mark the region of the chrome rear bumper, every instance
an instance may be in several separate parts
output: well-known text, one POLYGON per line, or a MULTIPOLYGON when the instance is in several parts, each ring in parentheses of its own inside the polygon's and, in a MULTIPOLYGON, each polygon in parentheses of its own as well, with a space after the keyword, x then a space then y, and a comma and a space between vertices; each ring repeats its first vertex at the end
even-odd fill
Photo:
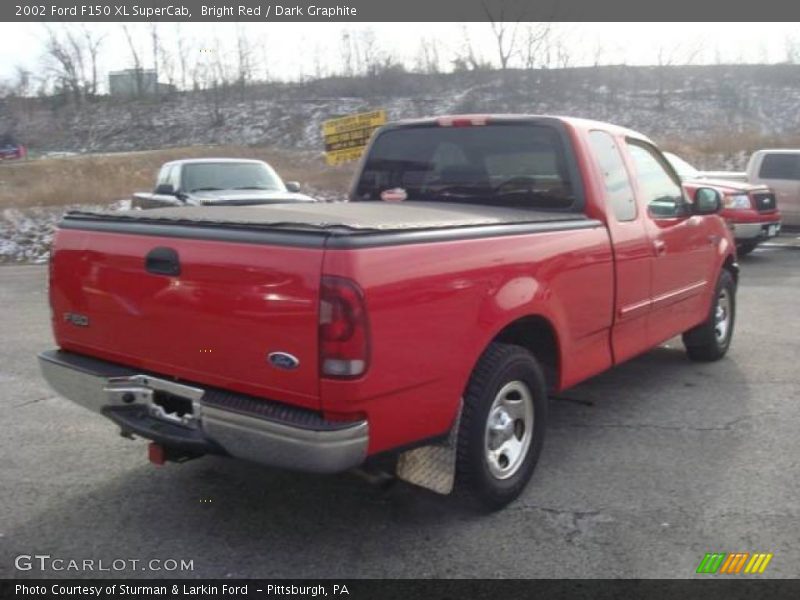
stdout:
POLYGON ((270 401, 175 381, 73 353, 54 350, 39 354, 39 362, 44 378, 57 393, 84 407, 107 416, 125 430, 166 445, 180 445, 206 452, 218 452, 270 466, 320 473, 334 473, 358 466, 365 460, 368 443, 368 423, 364 421, 340 423, 324 420, 319 413, 270 401))

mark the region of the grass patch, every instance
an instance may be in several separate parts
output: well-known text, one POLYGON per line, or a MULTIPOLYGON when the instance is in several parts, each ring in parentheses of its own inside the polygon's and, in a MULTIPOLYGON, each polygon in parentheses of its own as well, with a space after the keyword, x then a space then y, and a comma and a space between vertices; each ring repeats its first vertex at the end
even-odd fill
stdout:
POLYGON ((103 204, 130 197, 134 191, 151 191, 158 170, 164 162, 185 158, 221 157, 261 159, 270 163, 285 181, 299 181, 307 193, 314 195, 314 190, 345 194, 348 189, 355 163, 333 168, 326 165, 323 158, 315 154, 257 147, 235 146, 195 146, 148 151, 73 156, 0 163, 0 209, 9 207, 58 206, 74 204, 103 204))
POLYGON ((708 170, 730 170, 743 171, 750 156, 757 150, 769 148, 800 148, 800 135, 766 135, 754 130, 747 130, 740 132, 718 130, 705 135, 701 139, 682 137, 665 137, 657 140, 661 148, 675 153, 698 168, 708 170))

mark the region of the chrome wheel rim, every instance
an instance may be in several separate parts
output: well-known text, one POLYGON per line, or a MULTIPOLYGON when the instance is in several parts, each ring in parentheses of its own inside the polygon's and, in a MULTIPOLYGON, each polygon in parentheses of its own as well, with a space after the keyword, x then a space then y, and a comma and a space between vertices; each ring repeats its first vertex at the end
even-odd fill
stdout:
POLYGON ((529 387, 522 381, 512 381, 501 388, 495 398, 489 411, 485 434, 485 458, 490 472, 496 479, 508 479, 518 472, 528 453, 533 435, 534 416, 533 399, 529 387))
POLYGON ((722 289, 718 296, 715 311, 715 335, 718 343, 724 343, 727 338, 730 327, 731 317, 731 306, 730 297, 727 289, 722 289))

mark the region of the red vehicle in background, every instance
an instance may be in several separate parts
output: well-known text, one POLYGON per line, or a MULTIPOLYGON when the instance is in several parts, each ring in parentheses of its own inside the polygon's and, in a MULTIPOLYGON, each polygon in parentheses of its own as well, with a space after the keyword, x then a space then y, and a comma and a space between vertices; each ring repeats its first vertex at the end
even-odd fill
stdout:
POLYGON ((781 214, 778 208, 775 192, 768 186, 728 180, 710 178, 706 179, 706 174, 698 170, 675 154, 664 152, 665 155, 680 177, 687 192, 691 195, 700 187, 711 187, 719 191, 723 198, 723 208, 721 213, 734 235, 738 254, 743 256, 751 252, 762 242, 778 235, 781 229, 781 214))
POLYGON ((0 161, 5 160, 13 160, 22 159, 27 156, 27 150, 24 145, 17 143, 12 136, 7 134, 7 135, 0 136, 0 161))
POLYGON ((643 135, 604 123, 555 116, 447 116, 396 123, 377 130, 356 174, 348 203, 304 203, 235 207, 185 207, 123 212, 73 212, 64 218, 54 239, 48 283, 56 348, 39 355, 43 375, 58 393, 114 422, 126 434, 151 440, 150 459, 157 463, 215 453, 288 469, 333 473, 392 457, 399 478, 444 494, 455 489, 494 509, 518 497, 533 473, 545 436, 549 393, 561 391, 682 334, 688 357, 700 361, 717 361, 727 353, 734 330, 738 268, 731 233, 717 214, 722 204, 718 190, 700 186, 690 199, 659 149, 643 135))

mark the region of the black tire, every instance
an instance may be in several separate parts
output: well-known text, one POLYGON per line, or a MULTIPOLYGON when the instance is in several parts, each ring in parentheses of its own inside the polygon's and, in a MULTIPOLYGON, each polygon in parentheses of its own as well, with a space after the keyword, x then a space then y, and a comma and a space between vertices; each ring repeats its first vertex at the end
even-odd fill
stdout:
POLYGON ((464 397, 458 436, 456 475, 456 492, 484 509, 495 510, 500 509, 519 496, 531 477, 542 449, 547 417, 547 398, 545 380, 541 368, 532 354, 524 348, 510 344, 492 343, 481 357, 470 378, 464 397), (502 468, 503 453, 494 465, 490 466, 487 454, 489 441, 497 441, 487 430, 490 416, 497 417, 501 407, 492 408, 503 389, 511 389, 504 398, 515 404, 514 394, 520 397, 521 409, 532 405, 532 427, 525 429, 526 418, 512 419, 511 424, 500 436, 508 434, 518 440, 524 440, 527 431, 533 432, 526 449, 516 453, 517 459, 509 466, 508 477, 498 477, 491 471, 502 468), (522 391, 521 396, 515 389, 522 391))
POLYGON ((745 256, 751 253, 758 246, 758 242, 742 242, 737 245, 737 256, 745 256))
POLYGON ((727 270, 723 269, 718 280, 713 301, 706 321, 683 334, 683 341, 689 358, 696 361, 709 362, 721 359, 727 351, 730 345, 734 330, 736 310, 736 283, 731 273, 727 270), (717 328, 717 322, 718 308, 721 304, 723 295, 727 298, 727 305, 724 309, 728 322, 723 336, 717 328))

